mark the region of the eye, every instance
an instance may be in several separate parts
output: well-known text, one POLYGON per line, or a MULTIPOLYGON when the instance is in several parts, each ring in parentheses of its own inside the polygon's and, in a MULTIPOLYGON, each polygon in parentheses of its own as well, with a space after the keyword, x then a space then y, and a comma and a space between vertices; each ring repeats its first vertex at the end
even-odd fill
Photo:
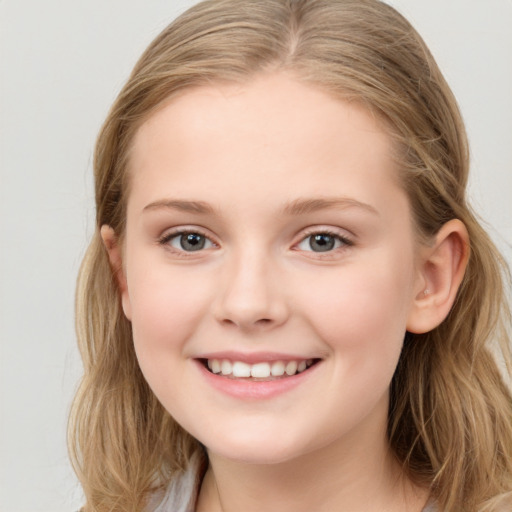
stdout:
POLYGON ((193 252, 200 251, 204 249, 208 249, 214 246, 213 242, 204 235, 197 232, 187 231, 189 232, 182 232, 169 234, 163 237, 159 242, 163 245, 168 245, 178 251, 193 252))
POLYGON ((351 241, 344 237, 339 235, 327 232, 319 232, 308 235, 298 245, 299 250, 305 251, 322 252, 328 252, 344 246, 348 246, 353 245, 351 241))

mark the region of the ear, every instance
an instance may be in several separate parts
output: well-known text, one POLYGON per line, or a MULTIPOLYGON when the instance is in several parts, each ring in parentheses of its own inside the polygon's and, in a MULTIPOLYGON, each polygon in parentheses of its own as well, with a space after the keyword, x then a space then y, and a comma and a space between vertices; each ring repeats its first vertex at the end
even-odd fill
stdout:
POLYGON ((446 223, 436 235, 433 245, 420 249, 419 277, 412 306, 407 323, 407 331, 414 333, 424 333, 432 330, 440 324, 448 315, 454 303, 458 289, 462 281, 469 257, 469 238, 466 226, 459 220, 455 219, 446 223))
POLYGON ((121 299, 124 313, 127 319, 131 321, 131 306, 128 291, 127 282, 122 259, 122 248, 118 237, 113 229, 107 225, 103 225, 101 228, 100 233, 103 243, 107 251, 111 267, 117 283, 121 299))

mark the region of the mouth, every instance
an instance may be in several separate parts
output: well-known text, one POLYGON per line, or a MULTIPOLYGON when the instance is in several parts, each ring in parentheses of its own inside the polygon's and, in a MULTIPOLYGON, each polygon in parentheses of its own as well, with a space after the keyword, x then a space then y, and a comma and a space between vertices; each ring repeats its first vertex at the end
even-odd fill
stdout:
POLYGON ((320 359, 306 359, 267 361, 258 362, 251 364, 241 361, 226 359, 201 359, 200 361, 210 373, 230 379, 253 381, 271 381, 285 379, 306 372, 320 361, 320 359))

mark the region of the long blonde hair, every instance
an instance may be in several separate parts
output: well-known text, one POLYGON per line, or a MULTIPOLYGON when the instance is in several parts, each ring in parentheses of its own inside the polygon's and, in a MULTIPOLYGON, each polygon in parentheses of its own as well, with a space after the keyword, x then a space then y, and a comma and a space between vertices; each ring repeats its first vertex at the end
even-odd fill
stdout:
POLYGON ((402 355, 392 383, 388 434, 392 449, 411 480, 429 487, 441 510, 471 512, 498 511, 512 491, 512 401, 495 359, 506 362, 510 371, 510 310, 506 302, 508 276, 505 263, 467 204, 465 191, 469 165, 466 134, 455 99, 424 42, 407 21, 391 7, 377 0, 206 0, 186 12, 159 35, 142 56, 111 109, 98 138, 95 155, 96 231, 81 268, 77 288, 77 333, 85 371, 72 409, 69 432, 71 458, 86 495, 86 512, 141 511, 150 493, 165 486, 183 468, 200 445, 178 426, 153 395, 139 369, 132 343, 131 326, 122 313, 116 282, 99 234, 100 226, 107 224, 123 236, 129 183, 126 170, 131 142, 138 127, 169 98, 185 89, 217 81, 246 81, 268 69, 289 71, 299 79, 340 96, 360 102, 387 121, 399 149, 397 155, 403 187, 408 192, 419 234, 427 240, 449 219, 458 218, 466 225, 470 237, 471 257, 453 309, 446 320, 434 331, 421 335, 406 334, 402 355))

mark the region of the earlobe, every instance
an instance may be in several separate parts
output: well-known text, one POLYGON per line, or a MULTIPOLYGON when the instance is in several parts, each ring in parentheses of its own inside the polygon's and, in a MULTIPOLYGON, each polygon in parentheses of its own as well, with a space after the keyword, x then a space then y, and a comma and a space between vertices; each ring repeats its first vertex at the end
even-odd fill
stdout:
POLYGON ((469 236, 465 226, 458 218, 448 222, 439 230, 432 245, 424 248, 421 255, 418 284, 408 320, 407 331, 414 333, 425 333, 437 327, 448 315, 453 305, 466 268, 469 257, 469 236))
POLYGON ((103 225, 101 228, 100 233, 103 243, 107 251, 111 268, 117 283, 124 313, 128 320, 131 320, 131 309, 125 272, 123 266, 121 245, 119 242, 119 238, 111 227, 107 225, 103 225))

